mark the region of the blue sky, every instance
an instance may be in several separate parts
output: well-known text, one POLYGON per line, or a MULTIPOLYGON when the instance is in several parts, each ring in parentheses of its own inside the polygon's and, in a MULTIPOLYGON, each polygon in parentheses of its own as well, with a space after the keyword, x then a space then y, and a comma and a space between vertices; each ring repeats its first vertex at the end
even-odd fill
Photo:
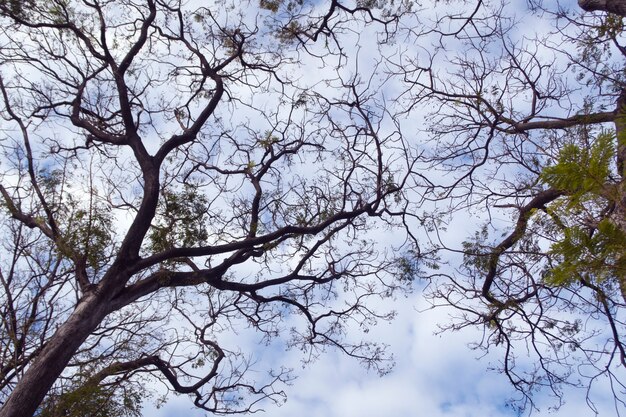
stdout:
MULTIPOLYGON (((480 336, 471 331, 435 335, 436 323, 447 320, 445 310, 416 311, 426 305, 418 292, 414 297, 397 300, 394 306, 400 311, 397 319, 391 323, 383 323, 374 331, 381 341, 389 342, 397 364, 390 374, 380 377, 376 373, 366 371, 355 361, 335 351, 327 352, 315 362, 302 369, 298 352, 262 348, 255 351, 262 358, 262 363, 275 361, 293 365, 299 377, 286 389, 288 400, 282 407, 268 405, 260 415, 275 417, 378 417, 387 416, 410 417, 500 417, 516 416, 515 412, 506 406, 506 402, 515 395, 504 375, 487 370, 490 362, 499 360, 498 355, 479 358, 480 353, 467 348, 467 343, 480 336)), ((549 409, 556 403, 544 393, 537 395, 540 411, 533 412, 533 416, 561 415, 571 417, 590 417, 596 415, 585 403, 585 390, 570 390, 565 397, 565 403, 557 414, 549 409)), ((194 409, 189 399, 183 395, 172 398, 162 409, 155 410, 146 403, 144 415, 157 417, 202 416, 206 414, 194 409)), ((617 416, 608 392, 597 404, 600 416, 617 416)))
MULTIPOLYGON (((387 345, 396 363, 391 372, 383 376, 365 369, 355 360, 344 355, 337 350, 329 349, 316 360, 303 366, 301 352, 296 349, 286 349, 284 341, 278 338, 268 345, 260 343, 260 335, 244 329, 238 332, 218 333, 215 338, 226 346, 236 347, 256 361, 250 374, 260 376, 270 368, 282 366, 294 369, 295 380, 289 386, 277 386, 288 394, 286 403, 279 407, 269 403, 263 405, 266 415, 273 417, 380 417, 384 416, 413 417, 504 417, 516 415, 514 411, 506 406, 508 400, 517 395, 503 374, 488 369, 497 365, 503 354, 496 347, 488 355, 467 346, 482 337, 481 328, 469 328, 453 333, 437 334, 439 324, 449 323, 453 312, 443 308, 429 309, 420 287, 408 296, 384 301, 380 306, 397 311, 398 315, 391 323, 382 321, 365 336, 387 345)), ((295 70, 303 72, 294 76, 302 88, 311 87, 330 96, 343 93, 339 85, 356 73, 366 82, 373 73, 371 89, 380 100, 393 98, 406 86, 384 82, 378 70, 384 70, 384 64, 375 69, 370 65, 380 59, 380 53, 374 48, 368 48, 368 38, 375 35, 365 31, 345 34, 345 45, 362 45, 357 58, 351 56, 340 69, 303 55, 298 58, 308 60, 295 70), (333 79, 329 87, 321 85, 324 78, 333 79)), ((192 400, 184 395, 171 395, 163 407, 156 409, 149 399, 144 406, 144 416, 149 417, 204 416, 204 412, 194 409, 192 400)), ((586 403, 585 390, 567 390, 559 414, 571 417, 590 417, 596 414, 586 403)), ((446 241, 459 243, 477 229, 481 219, 475 213, 456 216, 446 241)), ((593 397, 600 417, 617 415, 606 381, 600 380, 594 385, 593 397)), ((388 49, 390 57, 396 58, 402 54, 428 54, 433 35, 420 37, 421 45, 399 42, 388 49)), ((419 123, 428 109, 414 111, 409 119, 404 120, 403 133, 415 143, 424 137, 426 128, 419 123)), ((271 108, 279 99, 244 87, 240 93, 235 86, 234 91, 241 94, 242 101, 271 108)), ((405 236, 382 229, 371 229, 366 236, 387 246, 399 247, 405 236)), ((534 417, 552 415, 551 407, 556 404, 547 391, 541 391, 535 397, 540 410, 533 412, 534 417)), ((259 114, 249 109, 239 111, 233 116, 254 125, 259 114)), ((396 128, 382 111, 381 136, 396 128)), ((304 175, 313 167, 305 161, 288 173, 304 175)), ((364 336, 358 326, 347 329, 348 339, 358 340, 364 336)), ((231 116, 235 103, 218 110, 223 117, 231 116)), ((163 394, 163 386, 156 384, 147 388, 163 394)), ((495 218, 493 224, 509 225, 508 216, 505 221, 495 218)), ((523 29, 540 30, 537 26, 524 25, 523 29)), ((253 12, 249 17, 252 25, 257 17, 253 12)), ((337 115, 337 120, 349 116, 343 113, 337 115)), ((325 49, 321 43, 310 48, 325 49)), ((516 1, 511 7, 520 6, 523 1, 516 1)), ((150 129, 158 131, 160 126, 151 125, 150 129)), ((419 146, 428 147, 433 145, 420 142, 419 146)))
MULTIPOLYGON (((497 349, 487 355, 469 348, 469 344, 481 338, 481 329, 473 328, 453 333, 436 334, 439 324, 449 323, 452 312, 443 308, 429 310, 420 290, 416 290, 411 296, 394 300, 391 307, 399 312, 397 318, 391 323, 381 323, 370 333, 377 340, 388 344, 396 363, 392 372, 381 377, 362 368, 356 361, 330 349, 316 361, 303 367, 298 350, 287 350, 278 342, 270 346, 260 346, 254 336, 249 334, 236 336, 233 340, 245 352, 249 352, 258 358, 260 373, 269 364, 280 364, 294 369, 297 379, 289 386, 283 388, 287 394, 287 402, 280 407, 269 404, 264 407, 266 415, 273 417, 379 417, 384 416, 413 417, 509 417, 517 414, 505 404, 517 395, 504 375, 488 369, 498 363, 502 356, 497 349)), ((547 390, 537 393, 534 398, 540 410, 531 411, 533 416, 564 415, 571 417, 589 417, 597 415, 586 403, 586 391, 581 389, 565 389, 564 403, 557 413, 552 408, 557 403, 547 390)), ((193 409, 192 403, 186 396, 175 396, 157 411, 147 404, 144 415, 157 417, 202 416, 203 412, 193 409)), ((606 381, 600 380, 595 383, 592 394, 599 416, 612 416, 617 415, 606 381)), ((550 27, 546 20, 536 17, 525 19, 522 1, 508 5, 510 12, 515 7, 520 7, 516 17, 527 24, 520 24, 514 35, 522 38, 526 31, 549 31, 550 27)), ((451 229, 455 233, 447 239, 458 242, 471 235, 480 222, 475 217, 458 218, 451 229)), ((367 80, 367 62, 378 58, 377 50, 364 48, 359 53, 360 69, 367 80)), ((312 85, 324 70, 334 73, 333 69, 316 68, 314 72, 304 72, 301 81, 310 77, 312 85)), ((390 98, 397 92, 394 85, 385 85, 383 92, 390 98)), ((393 239, 387 235, 379 235, 378 239, 393 243, 393 239)), ((575 8, 574 0, 564 3, 575 8)), ((359 338, 358 329, 353 329, 355 338, 359 338)), ((507 225, 507 216, 501 223, 507 225)), ((410 51, 419 50, 421 44, 410 51)), ((427 45, 422 51, 428 53, 427 45)))

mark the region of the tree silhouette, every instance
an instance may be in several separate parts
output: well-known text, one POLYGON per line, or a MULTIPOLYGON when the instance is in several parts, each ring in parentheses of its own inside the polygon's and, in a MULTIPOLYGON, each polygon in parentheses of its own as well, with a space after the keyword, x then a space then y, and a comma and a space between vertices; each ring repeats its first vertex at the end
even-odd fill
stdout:
POLYGON ((382 42, 401 10, 374 10, 332 2, 325 10, 307 2, 216 3, 206 7, 166 0, 75 1, 49 0, 18 3, 0 2, 2 40, 0 64, 3 126, 2 151, 3 250, 1 256, 2 316, 0 385, 3 417, 72 410, 71 399, 89 396, 95 405, 122 389, 134 390, 151 376, 167 383, 170 390, 191 395, 198 407, 221 414, 255 411, 263 401, 282 401, 281 383, 291 378, 287 369, 269 369, 265 377, 252 378, 246 371, 253 365, 247 353, 222 344, 220 334, 233 328, 252 327, 267 340, 285 334, 286 343, 312 358, 327 347, 334 347, 384 373, 390 363, 381 344, 346 339, 346 325, 353 322, 365 328, 392 316, 367 306, 370 299, 389 298, 401 287, 390 272, 396 262, 363 233, 370 228, 391 226, 403 210, 401 190, 413 159, 400 134, 387 126, 393 117, 371 92, 379 81, 363 79, 343 50, 344 32, 373 27, 382 42), (306 66, 324 68, 311 80, 297 72, 306 66))
POLYGON ((454 307, 458 313, 443 329, 480 328, 484 335, 473 347, 498 354, 495 365, 522 395, 518 407, 534 407, 533 393, 545 386, 561 401, 563 385, 585 387, 591 408, 597 381, 609 381, 616 407, 624 406, 626 270, 626 142, 624 130, 624 1, 580 1, 578 7, 528 0, 524 21, 518 22, 519 8, 494 0, 431 2, 394 1, 312 2, 297 0, 196 3, 171 0, 36 0, 24 2, 0 1, 0 81, 2 126, 0 172, 2 248, 0 252, 0 417, 73 413, 80 402, 116 415, 138 414, 137 389, 147 381, 162 381, 170 391, 191 395, 197 407, 217 414, 245 413, 285 398, 280 386, 293 378, 290 370, 279 367, 260 375, 252 358, 228 341, 228 334, 251 329, 265 344, 278 338, 308 361, 332 347, 385 374, 391 362, 382 343, 349 338, 350 328, 368 329, 394 314, 376 308, 421 277, 433 306, 454 307), (469 213, 481 222, 461 244, 452 244, 443 226, 469 213), (385 247, 374 231, 393 232, 395 247, 385 247))
POLYGON ((418 59, 398 61, 395 67, 408 83, 404 96, 412 111, 428 104, 436 109, 429 117, 435 144, 425 168, 440 174, 421 184, 433 193, 423 193, 427 205, 438 207, 431 215, 417 220, 431 225, 433 244, 446 253, 464 255, 454 272, 431 270, 423 273, 431 282, 428 295, 434 306, 454 307, 458 314, 441 328, 454 331, 468 326, 482 328, 484 336, 473 347, 500 358, 493 365, 505 374, 521 396, 518 408, 534 407, 533 393, 545 386, 561 403, 564 386, 574 385, 586 389, 588 402, 592 410, 595 385, 608 382, 618 410, 624 406, 626 271, 626 188, 624 118, 624 2, 579 2, 584 10, 543 2, 532 2, 523 23, 516 22, 506 4, 483 2, 461 14, 437 20, 441 27, 452 26, 454 30, 432 32, 441 45, 446 35, 454 34, 458 48, 433 52, 425 48, 418 59), (483 213, 484 223, 461 245, 452 245, 438 225, 466 212, 483 213), (528 26, 552 21, 551 29, 534 35, 518 31, 521 24, 528 26))

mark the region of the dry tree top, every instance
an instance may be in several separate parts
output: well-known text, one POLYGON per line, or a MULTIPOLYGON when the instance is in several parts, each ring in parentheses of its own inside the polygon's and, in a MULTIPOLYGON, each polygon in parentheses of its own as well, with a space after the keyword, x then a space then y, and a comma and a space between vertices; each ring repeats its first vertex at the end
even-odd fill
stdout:
POLYGON ((228 333, 250 328, 263 341, 279 338, 309 361, 332 347, 385 374, 392 363, 382 344, 367 339, 367 329, 394 316, 386 302, 418 281, 435 305, 455 306, 459 314, 443 326, 454 330, 471 325, 485 331, 476 348, 499 352, 498 365, 521 394, 521 406, 532 406, 532 392, 545 385, 559 398, 564 383, 592 388, 600 376, 610 379, 616 403, 623 405, 626 214, 623 124, 624 83, 623 2, 583 2, 575 10, 533 1, 512 5, 493 1, 457 2, 224 1, 114 0, 0 0, 0 194, 2 199, 0 269, 0 417, 72 415, 104 409, 113 416, 140 415, 140 389, 146 381, 161 381, 172 391, 189 395, 198 407, 214 413, 249 413, 285 398, 280 386, 293 378, 284 368, 253 372, 250 356, 228 342, 228 333), (469 211, 480 221, 476 235, 455 246, 443 226, 469 211), (356 326, 364 331, 361 341, 348 336, 356 326), (535 33, 523 22, 526 18, 538 23, 535 33))

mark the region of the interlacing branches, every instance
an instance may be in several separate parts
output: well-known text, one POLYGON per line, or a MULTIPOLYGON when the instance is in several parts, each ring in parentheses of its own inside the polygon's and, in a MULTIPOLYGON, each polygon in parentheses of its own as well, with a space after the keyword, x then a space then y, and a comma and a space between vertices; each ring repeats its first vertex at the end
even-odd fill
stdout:
POLYGON ((251 412, 285 397, 279 386, 291 379, 288 369, 269 370, 265 377, 251 378, 255 363, 222 335, 251 328, 267 341, 286 334, 285 343, 303 350, 310 359, 332 346, 384 373, 391 363, 382 346, 371 341, 351 341, 347 333, 352 323, 364 329, 394 315, 370 308, 370 300, 390 297, 404 288, 387 272, 397 261, 364 233, 373 227, 391 227, 401 212, 402 188, 414 159, 399 132, 387 127, 395 116, 374 95, 379 80, 364 82, 349 69, 358 66, 344 49, 345 39, 362 29, 377 31, 388 42, 403 8, 384 10, 335 2, 323 7, 305 2, 255 2, 234 6, 215 4, 196 7, 173 0, 1 2, 0 85, 3 118, 1 192, 5 213, 2 226, 6 230, 0 268, 3 289, 2 328, 1 416, 72 413, 81 397, 90 396, 94 408, 106 407, 113 416, 137 413, 136 389, 144 380, 160 380, 173 391, 192 395, 198 408, 221 414, 251 412), (297 72, 307 65, 325 67, 318 80, 303 79, 297 72))
MULTIPOLYGON (((507 6, 483 1, 478 10, 454 34, 463 47, 459 52, 442 50, 430 54, 427 48, 418 55, 394 62, 394 71, 406 80, 405 97, 409 115, 418 111, 419 105, 435 103, 436 110, 429 115, 436 140, 428 168, 440 172, 440 177, 424 184, 435 192, 423 195, 427 205, 436 205, 439 216, 419 218, 422 224, 431 224, 434 244, 446 252, 463 254, 463 261, 454 274, 434 272, 426 275, 430 280, 429 295, 433 305, 452 307, 458 312, 454 321, 441 328, 455 330, 469 326, 483 327, 484 336, 474 347, 494 356, 492 361, 520 393, 522 409, 536 407, 534 391, 547 386, 561 405, 564 385, 585 388, 590 407, 595 410, 594 393, 605 388, 613 391, 616 410, 623 410, 626 341, 624 335, 625 280, 624 141, 623 16, 603 13, 589 15, 577 9, 531 3, 537 13, 527 19, 554 19, 555 29, 532 38, 516 36, 520 24, 507 17, 507 6), (487 214, 472 238, 455 247, 438 227, 466 210, 487 214), (503 227, 503 216, 512 219, 503 227), (445 71, 440 63, 449 63, 445 71)), ((585 10, 619 11, 619 2, 580 2, 585 10)))

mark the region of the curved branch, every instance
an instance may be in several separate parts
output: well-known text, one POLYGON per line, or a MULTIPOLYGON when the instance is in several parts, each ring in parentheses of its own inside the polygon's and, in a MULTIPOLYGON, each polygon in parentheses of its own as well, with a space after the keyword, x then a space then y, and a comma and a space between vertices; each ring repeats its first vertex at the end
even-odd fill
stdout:
POLYGON ((519 209, 519 214, 514 231, 495 247, 489 257, 488 270, 485 280, 482 287, 482 294, 488 301, 497 305, 503 304, 498 300, 489 292, 497 273, 497 268, 499 259, 502 254, 520 240, 524 235, 528 222, 536 210, 564 195, 563 191, 550 188, 539 193, 527 204, 519 209))
POLYGON ((605 12, 617 14, 622 16, 626 16, 626 0, 578 0, 578 3, 581 8, 586 11, 605 11, 605 12))
POLYGON ((564 129, 576 126, 582 126, 603 123, 614 122, 618 116, 616 112, 602 112, 598 113, 577 115, 571 117, 562 119, 558 118, 537 121, 521 122, 516 122, 512 120, 508 120, 500 115, 501 120, 512 125, 512 128, 505 130, 517 133, 541 129, 551 130, 556 129, 564 129))
MULTIPOLYGON (((256 247, 261 245, 270 244, 276 240, 291 235, 315 235, 328 227, 332 224, 344 220, 352 219, 366 213, 371 216, 377 215, 377 213, 371 213, 373 207, 375 203, 371 202, 361 206, 355 210, 342 212, 330 217, 324 221, 314 226, 295 226, 291 225, 283 227, 267 234, 221 245, 202 246, 193 248, 189 247, 183 248, 174 248, 158 253, 146 258, 142 259, 136 263, 132 270, 133 274, 134 273, 158 264, 168 259, 179 258, 214 255, 226 253, 244 249, 252 250, 256 247)), ((381 198, 398 190, 396 189, 390 189, 381 198)))
POLYGON ((117 362, 110 365, 96 374, 88 380, 87 384, 97 384, 103 381, 106 377, 129 373, 148 366, 154 366, 164 375, 175 391, 184 394, 194 393, 217 375, 218 366, 225 357, 225 353, 217 343, 206 340, 202 342, 212 347, 217 355, 213 362, 211 369, 206 375, 193 385, 185 386, 181 384, 172 369, 170 364, 156 355, 148 356, 135 360, 124 362, 117 362))

